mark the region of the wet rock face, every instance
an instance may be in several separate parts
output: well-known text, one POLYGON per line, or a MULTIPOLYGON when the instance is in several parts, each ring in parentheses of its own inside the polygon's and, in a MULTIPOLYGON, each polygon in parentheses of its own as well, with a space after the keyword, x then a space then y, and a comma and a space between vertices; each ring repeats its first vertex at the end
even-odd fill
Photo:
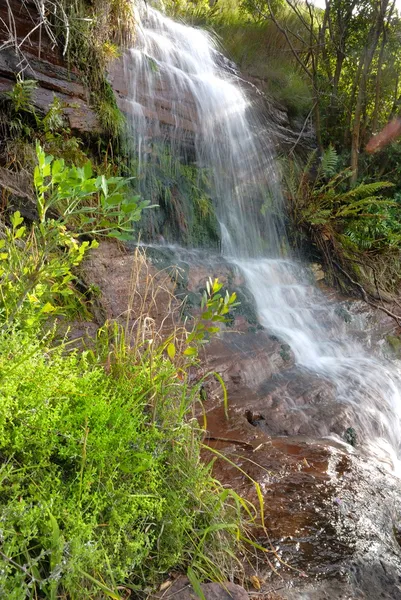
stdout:
MULTIPOLYGON (((353 424, 347 407, 333 403, 332 384, 295 366, 291 351, 278 339, 265 330, 252 325, 252 311, 248 308, 206 346, 203 357, 205 361, 204 371, 218 371, 228 390, 229 404, 228 419, 224 413, 220 384, 211 375, 205 386, 202 400, 207 420, 207 443, 227 456, 232 463, 219 459, 215 464, 215 476, 225 485, 232 487, 253 504, 260 515, 260 501, 252 480, 258 483, 264 499, 265 529, 259 524, 253 534, 271 552, 259 556, 247 573, 262 581, 261 597, 285 600, 356 600, 401 599, 401 481, 388 473, 381 464, 364 456, 358 446, 352 447, 353 424)), ((154 277, 160 293, 159 300, 145 306, 156 325, 163 323, 168 299, 173 290, 192 298, 191 313, 199 312, 199 298, 208 276, 218 276, 228 289, 241 289, 242 279, 222 258, 212 261, 186 252, 178 257, 168 248, 151 252, 152 261, 139 276, 133 253, 121 251, 116 244, 108 243, 94 251, 86 265, 86 279, 95 283, 103 294, 99 302, 99 323, 104 316, 127 322, 127 307, 131 306, 130 323, 133 328, 142 309, 149 278, 154 277), (172 267, 175 262, 180 264, 179 276, 172 267), (139 283, 134 293, 133 281, 139 283)), ((386 335, 392 326, 381 314, 374 314, 360 304, 344 300, 342 306, 356 328, 363 328, 374 346, 380 346, 380 333, 386 335)), ((205 450, 205 459, 216 458, 205 450)))
MULTIPOLYGON (((178 136, 181 144, 185 146, 190 157, 193 153, 194 137, 198 131, 196 107, 192 98, 182 93, 177 98, 169 87, 162 79, 158 79, 151 98, 146 95, 146 85, 139 84, 138 95, 142 110, 148 121, 150 136, 156 132, 164 138, 175 140, 178 136), (172 110, 174 106, 174 115, 172 110)), ((245 74, 238 74, 241 84, 246 90, 253 105, 260 114, 267 128, 264 135, 272 140, 278 151, 282 152, 297 147, 298 151, 306 155, 312 149, 316 147, 315 135, 312 128, 304 129, 304 121, 291 123, 285 108, 266 93, 266 83, 245 74), (302 138, 299 137, 303 128, 302 138)), ((122 57, 109 64, 109 80, 115 92, 118 104, 123 113, 130 115, 129 89, 128 89, 130 62, 122 57)), ((235 67, 221 54, 222 65, 230 72, 236 72, 235 67)))
POLYGON ((12 88, 16 80, 16 74, 23 69, 25 78, 37 80, 38 88, 33 92, 32 99, 34 106, 45 113, 56 96, 64 105, 64 113, 72 130, 80 132, 88 132, 100 130, 95 112, 88 105, 88 93, 80 80, 79 73, 70 69, 62 56, 61 50, 53 44, 43 27, 35 27, 39 22, 39 16, 35 3, 30 0, 23 2, 19 0, 10 0, 9 3, 0 2, 0 44, 5 44, 0 53, 0 93, 8 91, 12 88), (21 48, 16 52, 16 44, 21 48))
MULTIPOLYGON (((266 529, 260 531, 258 538, 261 544, 272 551, 267 555, 276 573, 262 556, 258 564, 257 577, 263 581, 262 591, 278 591, 281 598, 298 600, 302 598, 320 600, 331 598, 375 600, 380 598, 391 599, 401 597, 401 551, 393 529, 401 508, 399 481, 355 454, 350 454, 340 447, 311 438, 289 437, 269 437, 259 431, 256 438, 249 436, 249 447, 212 438, 209 443, 216 447, 258 483, 263 493, 266 529)), ((216 477, 233 486, 258 509, 259 503, 255 488, 250 481, 228 463, 220 459, 215 468, 216 477)), ((229 427, 225 430, 226 438, 236 439, 241 432, 229 427)))

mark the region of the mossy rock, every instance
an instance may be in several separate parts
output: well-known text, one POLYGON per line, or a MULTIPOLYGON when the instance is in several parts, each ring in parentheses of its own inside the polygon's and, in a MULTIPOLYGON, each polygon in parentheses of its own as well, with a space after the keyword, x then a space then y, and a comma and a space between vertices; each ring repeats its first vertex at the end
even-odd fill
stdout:
POLYGON ((387 344, 388 344, 392 352, 397 358, 401 358, 401 341, 400 337, 394 335, 388 334, 386 337, 387 344))

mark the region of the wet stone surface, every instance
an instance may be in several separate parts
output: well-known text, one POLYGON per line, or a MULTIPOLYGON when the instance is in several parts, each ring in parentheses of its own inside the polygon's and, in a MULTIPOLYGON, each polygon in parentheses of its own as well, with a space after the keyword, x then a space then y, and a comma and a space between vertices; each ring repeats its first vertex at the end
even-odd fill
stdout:
MULTIPOLYGON (((216 460, 214 474, 225 485, 232 487, 258 509, 259 500, 253 480, 259 484, 264 500, 265 529, 259 524, 254 533, 259 543, 271 551, 266 555, 262 554, 246 567, 249 583, 254 575, 262 582, 262 590, 249 589, 249 595, 267 600, 354 600, 401 600, 401 481, 386 471, 386 465, 363 455, 363 447, 346 406, 333 402, 333 385, 323 378, 297 368, 291 351, 269 331, 252 328, 247 315, 237 315, 232 323, 202 351, 204 370, 218 371, 226 384, 229 398, 229 415, 225 418, 220 384, 211 377, 205 385, 203 401, 207 419, 207 443, 227 456, 243 472, 225 460, 216 460)), ((132 253, 120 251, 115 244, 103 245, 93 253, 85 268, 85 278, 99 287, 99 320, 105 316, 125 322, 128 314, 132 328, 140 311, 149 276, 154 277, 156 283, 164 282, 159 297, 150 304, 151 316, 155 323, 162 324, 168 299, 177 282, 155 259, 137 278, 137 290, 132 292, 133 273, 137 273, 132 253)), ((196 314, 198 297, 209 275, 218 276, 228 288, 243 285, 241 279, 227 263, 195 265, 187 258, 181 292, 193 295, 192 311, 196 314)), ((340 306, 353 318, 351 325, 358 331, 364 329, 373 346, 382 347, 383 337, 394 331, 394 325, 381 315, 366 309, 361 304, 344 301, 340 306)), ((215 456, 205 450, 205 460, 215 456)), ((162 597, 182 597, 169 594, 171 590, 162 597)))

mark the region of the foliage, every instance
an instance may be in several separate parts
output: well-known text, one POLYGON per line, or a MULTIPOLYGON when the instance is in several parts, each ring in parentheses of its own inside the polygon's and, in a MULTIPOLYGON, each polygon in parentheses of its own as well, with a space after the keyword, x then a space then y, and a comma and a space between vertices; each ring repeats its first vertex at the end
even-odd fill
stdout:
POLYGON ((81 262, 87 250, 95 246, 97 242, 79 241, 79 236, 71 231, 71 225, 77 226, 80 234, 107 235, 121 239, 132 234, 133 222, 139 220, 142 209, 148 207, 149 202, 139 202, 138 197, 130 198, 125 192, 126 180, 122 178, 93 177, 91 164, 87 162, 83 167, 68 167, 63 160, 46 154, 37 143, 37 165, 34 172, 38 221, 28 230, 19 212, 13 214, 10 227, 5 226, 0 244, 0 320, 4 327, 9 327, 17 320, 21 326, 31 326, 39 320, 46 320, 49 314, 58 310, 54 304, 76 310, 73 303, 80 296, 74 288, 76 277, 72 272, 81 262), (94 197, 97 201, 90 206, 87 201, 94 197))
POLYGON ((239 516, 226 500, 227 495, 212 478, 208 467, 201 464, 199 458, 202 433, 194 422, 181 418, 177 407, 191 406, 190 390, 169 358, 159 348, 139 362, 127 361, 120 375, 108 375, 93 353, 66 353, 64 347, 53 348, 50 338, 39 340, 14 330, 0 335, 1 395, 0 424, 0 446, 3 459, 0 469, 0 481, 2 533, 0 587, 2 597, 18 599, 29 593, 44 598, 68 597, 75 598, 89 597, 102 591, 106 597, 120 598, 118 590, 136 590, 152 583, 170 569, 190 565, 200 579, 206 574, 219 579, 219 569, 231 561, 230 550, 240 526, 239 516), (150 400, 157 410, 148 409, 150 400))
POLYGON ((186 356, 198 356, 198 345, 208 341, 208 335, 212 335, 220 331, 219 323, 225 323, 229 322, 229 313, 238 306, 235 292, 230 295, 227 290, 224 296, 219 293, 223 288, 223 284, 219 283, 218 279, 213 280, 209 279, 206 283, 206 289, 203 294, 201 304, 201 309, 203 309, 200 320, 195 323, 193 331, 189 335, 186 340, 188 346, 183 353, 186 356))
POLYGON ((3 331, 16 323, 21 327, 36 327, 41 321, 46 321, 51 313, 64 312, 75 312, 85 305, 84 300, 73 286, 76 278, 72 271, 81 263, 87 250, 95 246, 96 242, 85 241, 80 244, 76 236, 69 232, 62 223, 52 220, 45 221, 28 229, 24 224, 20 214, 17 210, 11 218, 11 226, 4 228, 3 237, 0 241, 0 323, 3 331))
POLYGON ((46 155, 41 147, 37 144, 38 165, 34 169, 34 183, 36 192, 39 221, 43 223, 48 212, 54 209, 63 215, 58 220, 64 224, 68 222, 78 222, 78 231, 98 236, 103 234, 120 239, 131 239, 133 223, 140 219, 142 210, 149 207, 149 201, 140 201, 139 196, 130 197, 127 188, 127 178, 119 177, 107 178, 103 175, 94 178, 92 166, 89 160, 83 167, 67 167, 63 159, 55 159, 50 155, 46 155), (83 206, 83 202, 87 203, 89 199, 96 200, 91 206, 83 206))
POLYGON ((17 113, 21 111, 34 113, 34 108, 32 102, 32 95, 37 87, 37 82, 34 80, 24 79, 17 73, 16 82, 11 91, 6 92, 6 97, 8 97, 12 103, 14 112, 17 113))
MULTIPOLYGON (((117 107, 114 95, 107 80, 107 68, 109 63, 120 55, 119 48, 129 45, 133 38, 135 24, 133 12, 133 3, 129 0, 102 0, 74 2, 63 1, 65 14, 68 21, 69 35, 68 39, 67 54, 69 61, 79 69, 91 93, 91 101, 98 114, 100 122, 106 134, 113 138, 117 138, 122 131, 124 123, 123 117, 117 107)), ((54 13, 54 23, 64 44, 67 32, 65 26, 61 25, 54 13)))
POLYGON ((0 98, 0 122, 3 127, 3 137, 0 143, 0 160, 6 167, 18 172, 25 171, 33 171, 36 161, 35 144, 38 140, 46 151, 81 166, 88 161, 88 157, 82 150, 83 141, 74 136, 66 123, 64 112, 65 105, 56 95, 45 114, 38 111, 34 108, 32 95, 37 86, 36 81, 24 80, 17 76, 17 81, 12 90, 0 98))
MULTIPOLYGON (((108 126, 104 132, 112 137, 120 134, 123 121, 117 110, 114 95, 110 95, 110 87, 107 81, 106 72, 108 63, 118 57, 120 53, 119 47, 128 44, 132 41, 134 26, 133 5, 130 0, 50 0, 34 1, 32 7, 21 7, 27 21, 32 20, 32 30, 23 32, 23 42, 33 42, 32 37, 40 26, 53 46, 59 46, 63 56, 80 72, 91 93, 91 100, 94 108, 99 110, 99 120, 108 126)), ((30 65, 22 44, 18 38, 18 16, 13 14, 13 9, 8 5, 8 22, 3 21, 3 25, 8 35, 3 47, 12 46, 20 59, 19 63, 20 69, 18 85, 23 79, 23 73, 30 65)), ((26 83, 24 86, 19 85, 13 90, 14 98, 17 102, 17 111, 22 107, 24 98, 15 97, 17 92, 23 92, 28 88, 26 83), (19 107, 19 100, 23 101, 19 107)), ((40 46, 42 37, 40 34, 38 44, 39 57, 41 52, 40 46)))
POLYGON ((235 307, 235 294, 222 297, 218 280, 208 282, 202 312, 192 331, 177 331, 159 342, 156 334, 149 338, 144 321, 134 339, 122 326, 106 324, 99 333, 96 344, 85 352, 70 351, 67 341, 57 347, 52 332, 42 335, 40 326, 56 308, 58 300, 75 295, 73 270, 90 246, 88 242, 79 243, 78 236, 67 228, 71 215, 81 214, 83 202, 100 188, 106 200, 121 193, 117 181, 93 180, 88 165, 79 169, 45 154, 38 144, 38 164, 35 170, 38 222, 29 231, 18 212, 1 234, 1 256, 0 401, 0 517, 2 524, 0 558, 0 596, 16 600, 23 597, 50 598, 125 597, 127 593, 148 589, 170 570, 187 568, 194 583, 208 577, 218 581, 226 578, 243 533, 242 508, 250 515, 252 507, 230 490, 224 489, 211 477, 211 466, 200 461, 203 432, 192 417, 202 382, 191 383, 199 345, 216 332, 230 310, 235 307), (51 209, 66 201, 64 217, 50 219, 51 209))
POLYGON ((336 266, 346 270, 352 278, 368 284, 372 287, 379 284, 382 289, 392 289, 398 280, 397 272, 399 265, 397 258, 401 249, 400 205, 396 197, 392 198, 383 197, 380 192, 393 187, 391 182, 381 181, 370 183, 361 183, 349 190, 348 182, 352 172, 348 169, 336 173, 339 160, 336 151, 330 146, 324 153, 316 169, 315 165, 317 158, 316 153, 312 153, 306 165, 302 167, 294 161, 288 161, 284 169, 286 186, 293 232, 298 244, 302 242, 302 233, 306 235, 322 254, 331 273, 336 272, 336 266), (393 273, 389 268, 372 284, 372 274, 376 272, 377 265, 382 262, 393 265, 393 273), (361 268, 364 264, 368 270, 361 268))
MULTIPOLYGON (((174 156, 167 144, 153 143, 145 162, 141 166, 139 171, 135 156, 131 161, 131 170, 137 174, 136 184, 138 189, 143 197, 149 198, 152 203, 159 205, 159 210, 150 212, 144 215, 143 229, 151 233, 152 239, 156 239, 161 235, 166 241, 177 242, 195 247, 202 246, 217 247, 219 239, 219 229, 210 193, 210 175, 207 169, 199 167, 174 156)), ((130 137, 126 142, 130 143, 130 137)))

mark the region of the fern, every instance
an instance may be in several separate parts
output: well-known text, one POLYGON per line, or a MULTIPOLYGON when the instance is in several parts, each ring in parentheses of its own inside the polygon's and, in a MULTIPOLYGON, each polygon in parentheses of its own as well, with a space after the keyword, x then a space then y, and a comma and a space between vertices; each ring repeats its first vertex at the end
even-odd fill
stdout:
POLYGON ((20 74, 17 74, 17 81, 11 90, 5 94, 12 102, 14 111, 17 113, 21 111, 34 113, 35 111, 32 101, 32 94, 37 88, 37 81, 28 79, 23 79, 20 74))
POLYGON ((325 178, 330 178, 334 176, 337 171, 339 158, 337 153, 334 147, 331 144, 323 153, 321 160, 321 172, 325 178))
MULTIPOLYGON (((333 216, 335 218, 348 218, 357 215, 360 210, 365 208, 369 208, 373 205, 377 206, 383 209, 386 209, 395 206, 394 202, 389 200, 383 199, 377 196, 372 196, 346 205, 341 207, 333 216)), ((378 218, 376 214, 370 214, 364 213, 363 217, 374 217, 378 218)))
MULTIPOLYGON (((299 163, 287 161, 283 170, 293 228, 293 234, 298 244, 303 244, 306 234, 325 260, 328 277, 332 276, 332 281, 341 277, 341 273, 336 271, 335 264, 340 265, 358 281, 363 285, 376 287, 378 285, 383 289, 394 289, 401 278, 401 202, 396 202, 397 198, 386 198, 382 192, 391 188, 393 184, 387 181, 378 181, 370 183, 362 183, 349 190, 350 168, 337 172, 339 160, 335 149, 330 146, 323 154, 315 177, 311 176, 316 156, 316 151, 309 155, 306 166, 302 168, 299 163), (375 273, 375 282, 371 281, 371 273, 375 273)), ((349 286, 348 280, 343 284, 349 286)))
POLYGON ((345 202, 349 199, 351 200, 365 197, 372 196, 377 192, 383 189, 393 187, 394 185, 393 183, 386 181, 380 181, 378 182, 369 183, 365 184, 361 184, 345 193, 342 197, 345 202))

